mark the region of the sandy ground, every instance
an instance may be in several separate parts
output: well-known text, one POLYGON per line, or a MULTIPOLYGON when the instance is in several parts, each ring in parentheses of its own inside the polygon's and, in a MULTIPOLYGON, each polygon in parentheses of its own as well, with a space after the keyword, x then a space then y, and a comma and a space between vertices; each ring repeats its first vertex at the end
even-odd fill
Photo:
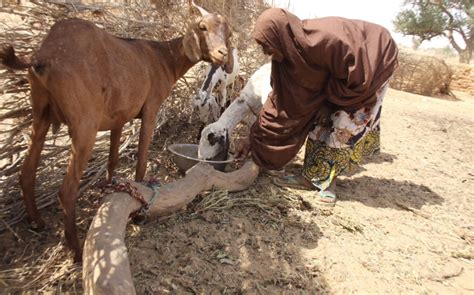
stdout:
MULTIPOLYGON (((317 218, 313 221, 320 227, 321 235, 315 248, 301 248, 301 254, 308 263, 317 266, 332 293, 396 293, 467 294, 474 291, 473 244, 474 217, 473 202, 473 155, 474 97, 458 93, 459 101, 449 101, 419 96, 390 89, 383 107, 382 132, 382 154, 372 162, 364 165, 362 171, 344 179, 338 189, 340 199, 331 216, 322 220, 317 218), (349 223, 356 231, 346 230, 344 223, 349 223), (459 259, 464 256, 472 260, 459 259)), ((301 194, 310 200, 311 194, 301 194)))
MULTIPOLYGON (((272 184, 269 175, 261 175, 254 186, 243 192, 230 194, 220 191, 204 193, 185 209, 171 216, 138 224, 131 223, 127 230, 127 241, 136 288, 139 294, 353 294, 474 294, 474 210, 472 193, 474 189, 473 153, 474 133, 474 96, 457 92, 458 100, 447 100, 420 96, 390 89, 385 100, 382 121, 382 152, 356 171, 342 177, 337 190, 339 201, 333 210, 321 209, 314 200, 312 192, 280 189, 272 184)), ((65 251, 60 241, 62 228, 59 208, 55 207, 42 211, 50 227, 40 234, 29 231, 27 223, 23 222, 0 234, 0 288, 4 293, 29 291, 82 292, 81 267, 71 263, 71 255, 65 251), (13 231, 23 240, 18 241, 13 231)), ((78 205, 79 229, 82 240, 101 197, 98 191, 91 190, 81 197, 78 205)), ((159 169, 162 179, 169 181, 178 176, 174 170, 159 169)), ((293 172, 301 168, 301 157, 288 165, 287 170, 293 172)), ((169 161, 167 153, 162 153, 163 162, 169 161)))

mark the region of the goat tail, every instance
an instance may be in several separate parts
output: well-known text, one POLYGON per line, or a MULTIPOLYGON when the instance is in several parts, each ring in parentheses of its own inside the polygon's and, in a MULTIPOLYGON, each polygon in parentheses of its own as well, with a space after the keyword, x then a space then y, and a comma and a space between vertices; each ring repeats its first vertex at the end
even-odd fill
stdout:
POLYGON ((32 64, 24 59, 17 56, 16 56, 14 48, 10 45, 8 45, 3 47, 0 51, 0 62, 5 66, 11 69, 18 70, 20 70, 28 68, 32 66, 32 64))

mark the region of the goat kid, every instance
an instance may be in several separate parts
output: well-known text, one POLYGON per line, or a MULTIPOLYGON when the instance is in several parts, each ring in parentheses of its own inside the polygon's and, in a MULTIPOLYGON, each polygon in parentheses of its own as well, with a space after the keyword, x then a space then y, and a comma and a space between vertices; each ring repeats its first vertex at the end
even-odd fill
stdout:
POLYGON ((271 68, 271 64, 267 63, 259 68, 250 78, 244 87, 237 99, 232 102, 217 121, 206 126, 201 132, 198 151, 198 157, 204 159, 215 159, 216 156, 224 154, 227 155, 230 140, 229 138, 237 124, 247 118, 247 123, 250 125, 254 123, 259 112, 263 104, 266 100, 272 88, 270 84, 271 68))
POLYGON ((194 103, 195 108, 197 108, 200 120, 205 124, 216 121, 230 102, 229 98, 233 93, 236 80, 240 71, 240 64, 238 58, 238 52, 237 48, 232 48, 229 58, 224 66, 212 65, 208 66, 204 81, 195 98, 194 103), (227 90, 228 86, 231 86, 232 92, 228 98, 227 90), (214 96, 213 93, 216 88, 218 92, 218 96, 214 96))
POLYGON ((118 160, 118 151, 122 129, 125 123, 135 118, 141 119, 141 124, 135 180, 142 181, 145 175, 148 149, 150 144, 158 110, 177 80, 187 72, 193 65, 202 60, 219 65, 224 64, 227 59, 231 31, 227 21, 223 16, 209 13, 196 5, 194 13, 197 18, 188 28, 184 36, 164 42, 159 42, 147 40, 118 38, 102 30, 89 21, 78 19, 70 19, 59 21, 53 26, 40 47, 34 54, 30 62, 16 56, 12 46, 6 46, 0 53, 0 59, 3 64, 12 69, 27 69, 31 90, 33 124, 30 146, 20 172, 20 185, 28 216, 35 228, 40 229, 46 226, 37 209, 34 192, 37 166, 47 131, 52 123, 54 132, 60 124, 67 124, 72 141, 72 151, 70 161, 59 192, 59 197, 63 212, 67 245, 74 251, 74 261, 80 261, 82 252, 77 235, 75 219, 75 207, 80 179, 91 155, 98 131, 111 130, 111 142, 108 162, 107 181, 110 181, 118 160))

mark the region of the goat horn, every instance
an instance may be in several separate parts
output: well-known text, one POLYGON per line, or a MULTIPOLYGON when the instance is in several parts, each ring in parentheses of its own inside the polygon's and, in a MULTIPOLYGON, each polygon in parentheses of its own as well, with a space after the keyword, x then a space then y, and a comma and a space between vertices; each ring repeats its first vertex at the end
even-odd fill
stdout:
POLYGON ((191 5, 196 8, 198 9, 202 16, 204 16, 210 13, 203 8, 195 4, 194 1, 191 1, 191 5))

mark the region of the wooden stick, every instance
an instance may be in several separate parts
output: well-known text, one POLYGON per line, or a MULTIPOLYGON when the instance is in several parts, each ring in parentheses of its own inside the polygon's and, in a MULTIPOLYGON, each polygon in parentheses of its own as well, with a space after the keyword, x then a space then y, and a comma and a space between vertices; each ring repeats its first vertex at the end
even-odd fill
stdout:
MULTIPOLYGON (((83 277, 85 294, 136 294, 131 273, 127 249, 124 242, 125 230, 130 213, 134 212, 141 207, 141 203, 126 193, 119 192, 107 195, 92 222, 85 241, 83 257, 83 277)), ((208 164, 200 163, 189 170, 184 178, 180 179, 175 182, 167 184, 160 188, 158 198, 151 206, 148 213, 153 216, 160 216, 169 214, 181 208, 193 200, 200 192, 212 189, 214 187, 231 191, 245 190, 254 182, 259 172, 258 166, 252 161, 247 161, 243 167, 233 172, 226 173, 215 170, 208 164)), ((153 190, 145 185, 128 181, 137 188, 147 202, 152 198, 153 190)))

